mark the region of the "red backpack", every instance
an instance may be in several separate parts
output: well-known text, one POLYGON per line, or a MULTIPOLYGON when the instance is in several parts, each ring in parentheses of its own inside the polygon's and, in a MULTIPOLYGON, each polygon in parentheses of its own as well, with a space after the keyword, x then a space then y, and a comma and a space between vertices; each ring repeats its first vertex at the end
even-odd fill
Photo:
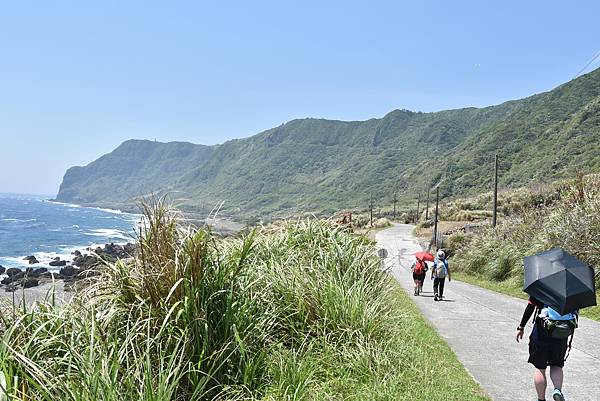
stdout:
POLYGON ((417 259, 417 261, 414 269, 414 273, 416 274, 420 274, 424 273, 425 269, 425 263, 422 261, 417 259))

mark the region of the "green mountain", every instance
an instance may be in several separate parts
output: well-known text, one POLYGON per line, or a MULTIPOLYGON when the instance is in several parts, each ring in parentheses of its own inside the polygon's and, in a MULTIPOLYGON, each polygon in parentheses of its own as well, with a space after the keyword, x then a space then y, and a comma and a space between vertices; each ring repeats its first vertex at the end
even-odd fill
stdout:
POLYGON ((223 213, 234 216, 269 214, 291 214, 302 211, 329 212, 347 208, 365 208, 371 191, 378 203, 389 203, 395 190, 404 199, 413 198, 432 184, 441 182, 440 191, 442 196, 461 195, 490 189, 493 157, 497 152, 501 161, 501 186, 513 186, 547 181, 580 172, 600 172, 600 68, 545 93, 485 108, 469 108, 428 113, 396 110, 379 119, 348 122, 309 118, 295 120, 245 139, 234 140, 211 147, 180 142, 168 143, 134 140, 127 141, 113 151, 84 167, 72 167, 66 172, 57 197, 59 201, 117 207, 130 206, 139 195, 172 192, 182 208, 206 212, 223 200, 223 213))

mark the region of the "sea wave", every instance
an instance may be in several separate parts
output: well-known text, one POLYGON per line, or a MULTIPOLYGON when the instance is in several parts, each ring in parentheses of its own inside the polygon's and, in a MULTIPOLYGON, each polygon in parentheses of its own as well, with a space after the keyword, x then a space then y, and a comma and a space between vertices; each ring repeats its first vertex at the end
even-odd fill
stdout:
POLYGON ((87 235, 99 237, 103 237, 111 239, 113 238, 125 240, 131 240, 132 236, 128 234, 123 231, 115 229, 95 229, 85 233, 87 235))
MULTIPOLYGON (((48 264, 57 257, 71 263, 74 257, 73 252, 78 251, 84 254, 89 254, 94 252, 96 248, 105 246, 105 243, 89 243, 91 244, 77 246, 67 245, 58 245, 59 250, 46 252, 41 251, 32 253, 39 262, 30 266, 25 257, 30 255, 25 255, 6 257, 0 257, 0 265, 7 268, 15 267, 23 270, 28 267, 37 268, 46 268, 52 272, 58 272, 63 267, 51 266, 48 264)), ((113 243, 120 245, 125 245, 128 241, 116 241, 113 243)))
POLYGON ((51 200, 45 200, 42 202, 47 203, 48 203, 65 206, 67 207, 80 208, 82 207, 80 205, 68 203, 51 200))
POLYGON ((69 252, 34 252, 32 255, 40 262, 38 263, 30 265, 27 260, 24 259, 26 255, 15 257, 0 257, 0 264, 6 268, 16 267, 17 268, 24 269, 28 267, 37 268, 47 268, 49 271, 58 272, 62 267, 52 266, 48 264, 57 257, 68 262, 72 261, 73 255, 69 252))
POLYGON ((51 201, 54 205, 41 206, 40 202, 49 202, 45 200, 35 200, 36 205, 28 207, 23 200, 15 198, 0 198, 0 250, 0 264, 6 267, 49 267, 49 263, 56 257, 69 261, 73 258, 72 252, 76 250, 86 253, 86 248, 94 249, 107 243, 123 244, 135 241, 135 226, 142 219, 136 215, 108 209, 98 208, 85 208, 78 205, 51 201), (23 258, 32 254, 42 263, 31 265, 23 258))
POLYGON ((108 213, 123 215, 134 215, 132 216, 138 215, 134 213, 124 212, 122 210, 116 209, 96 207, 93 207, 83 206, 75 204, 56 201, 51 200, 47 200, 43 202, 45 202, 54 204, 61 205, 72 208, 80 208, 91 209, 100 211, 108 213))
POLYGON ((112 209, 96 207, 90 207, 90 209, 93 209, 109 213, 116 214, 131 214, 122 211, 118 209, 112 209))

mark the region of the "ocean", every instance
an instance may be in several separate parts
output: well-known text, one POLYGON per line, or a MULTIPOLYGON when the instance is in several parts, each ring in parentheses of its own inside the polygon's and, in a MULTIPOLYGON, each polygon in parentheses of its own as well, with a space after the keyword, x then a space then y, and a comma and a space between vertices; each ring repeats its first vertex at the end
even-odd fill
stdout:
POLYGON ((139 215, 112 210, 52 202, 41 196, 6 194, 0 194, 0 264, 6 268, 13 267, 25 268, 30 266, 23 258, 29 255, 35 256, 41 262, 31 267, 46 267, 51 271, 57 271, 61 268, 51 267, 47 264, 57 256, 65 260, 71 260, 73 251, 112 242, 121 244, 135 241, 135 228, 140 219, 139 215))

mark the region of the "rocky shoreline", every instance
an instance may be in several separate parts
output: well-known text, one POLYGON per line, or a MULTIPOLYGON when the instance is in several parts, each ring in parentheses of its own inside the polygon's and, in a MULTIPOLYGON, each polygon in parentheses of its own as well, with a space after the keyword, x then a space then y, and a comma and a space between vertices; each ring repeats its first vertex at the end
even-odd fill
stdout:
POLYGON ((125 259, 133 257, 136 251, 136 247, 133 243, 121 244, 110 243, 94 248, 87 248, 82 251, 77 250, 72 252, 73 260, 67 260, 57 257, 49 262, 49 266, 61 269, 57 272, 51 272, 45 267, 36 268, 31 266, 39 263, 35 256, 31 255, 23 258, 23 263, 29 265, 22 268, 5 268, 0 265, 0 274, 5 276, 0 282, 0 287, 7 292, 13 292, 19 289, 29 289, 49 282, 62 281, 66 292, 72 289, 73 285, 81 280, 98 274, 96 267, 106 262, 110 263, 120 259, 125 259))

